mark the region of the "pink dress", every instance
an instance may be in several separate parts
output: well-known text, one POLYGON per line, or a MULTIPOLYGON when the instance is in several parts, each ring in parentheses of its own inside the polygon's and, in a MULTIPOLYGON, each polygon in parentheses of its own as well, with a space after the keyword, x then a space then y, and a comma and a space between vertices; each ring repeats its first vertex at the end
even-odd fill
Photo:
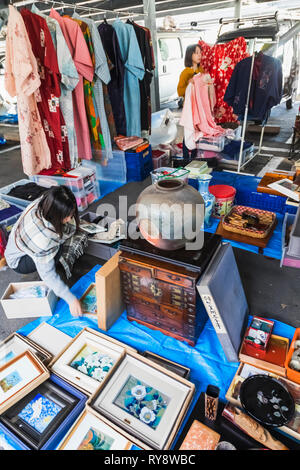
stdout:
POLYGON ((83 159, 92 159, 92 155, 90 135, 85 105, 83 83, 83 78, 85 78, 92 83, 94 75, 94 68, 90 54, 82 32, 79 25, 71 19, 66 17, 61 17, 58 12, 51 8, 50 16, 58 21, 68 46, 77 70, 79 77, 79 81, 72 94, 73 100, 74 118, 74 122, 77 140, 78 152, 78 158, 83 159))
POLYGON ((51 156, 37 106, 35 94, 38 91, 41 84, 38 69, 37 62, 33 54, 30 41, 21 15, 14 6, 9 5, 9 15, 7 28, 6 47, 5 76, 5 87, 8 93, 13 97, 17 95, 20 140, 23 170, 28 176, 38 174, 42 169, 47 169, 51 167, 51 156))
POLYGON ((199 73, 193 77, 193 84, 191 92, 192 113, 193 117, 194 128, 202 132, 204 137, 213 136, 217 136, 225 134, 224 129, 216 124, 211 111, 213 107, 211 103, 209 90, 212 85, 212 80, 208 74, 203 74, 199 73))

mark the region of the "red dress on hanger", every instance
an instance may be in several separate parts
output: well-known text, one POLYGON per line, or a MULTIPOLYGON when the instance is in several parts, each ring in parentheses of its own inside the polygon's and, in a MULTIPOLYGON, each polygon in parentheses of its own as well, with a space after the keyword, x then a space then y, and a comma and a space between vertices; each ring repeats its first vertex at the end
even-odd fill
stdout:
POLYGON ((56 53, 48 26, 45 19, 23 8, 21 12, 31 44, 33 53, 37 60, 41 82, 41 87, 36 91, 37 104, 47 141, 51 154, 52 170, 57 170, 61 169, 70 170, 71 168, 67 130, 65 123, 59 104, 59 97, 61 93, 60 86, 60 76, 56 53))
POLYGON ((224 44, 209 45, 203 41, 199 41, 202 53, 201 63, 206 73, 209 73, 215 84, 216 102, 214 110, 214 118, 217 123, 233 122, 237 122, 237 116, 233 114, 233 108, 224 102, 224 96, 233 71, 237 63, 249 56, 247 52, 247 44, 245 38, 240 37, 224 44))

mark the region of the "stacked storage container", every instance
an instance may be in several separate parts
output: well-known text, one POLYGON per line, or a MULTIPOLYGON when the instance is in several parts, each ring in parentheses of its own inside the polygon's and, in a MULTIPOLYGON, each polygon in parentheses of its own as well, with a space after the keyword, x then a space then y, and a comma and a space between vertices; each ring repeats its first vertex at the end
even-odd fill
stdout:
POLYGON ((142 151, 138 153, 134 152, 126 151, 125 154, 127 173, 127 182, 137 181, 141 181, 148 177, 153 169, 152 154, 152 150, 150 145, 149 147, 142 151))
POLYGON ((70 188, 75 195, 79 211, 84 211, 89 205, 100 197, 99 187, 96 178, 96 173, 94 169, 90 168, 79 167, 74 170, 68 172, 68 176, 57 176, 35 175, 30 177, 30 180, 33 181, 39 185, 45 187, 50 187, 60 185, 64 185, 70 188))

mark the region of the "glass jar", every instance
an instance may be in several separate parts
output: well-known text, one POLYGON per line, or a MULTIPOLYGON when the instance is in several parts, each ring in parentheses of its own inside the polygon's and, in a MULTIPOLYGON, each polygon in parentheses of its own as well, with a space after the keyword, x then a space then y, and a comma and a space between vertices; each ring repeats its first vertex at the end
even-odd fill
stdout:
POLYGON ((205 205, 205 210, 204 227, 207 226, 207 227, 211 226, 212 221, 211 220, 211 216, 213 211, 215 200, 215 196, 209 192, 209 185, 210 181, 212 178, 212 176, 208 174, 203 174, 198 177, 198 190, 203 198, 205 205))

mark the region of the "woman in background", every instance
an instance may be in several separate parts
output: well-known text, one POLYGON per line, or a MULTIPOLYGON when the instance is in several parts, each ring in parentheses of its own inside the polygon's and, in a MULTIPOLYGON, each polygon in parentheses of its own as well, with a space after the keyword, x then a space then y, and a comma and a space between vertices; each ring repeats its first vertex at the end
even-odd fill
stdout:
MULTIPOLYGON (((192 80, 195 75, 199 73, 204 73, 204 70, 201 66, 201 49, 198 44, 194 44, 187 47, 184 61, 185 69, 181 72, 178 84, 177 89, 178 96, 184 98, 186 89, 188 85, 192 80)), ((197 150, 193 150, 190 152, 186 146, 183 139, 183 158, 186 159, 192 158, 190 159, 196 158, 197 150)))

